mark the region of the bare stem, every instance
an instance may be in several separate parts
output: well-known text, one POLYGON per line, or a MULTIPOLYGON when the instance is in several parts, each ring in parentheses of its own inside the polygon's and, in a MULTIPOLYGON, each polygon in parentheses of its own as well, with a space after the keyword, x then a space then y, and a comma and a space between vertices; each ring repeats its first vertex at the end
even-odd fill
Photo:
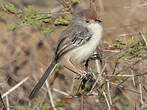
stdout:
POLYGON ((46 79, 45 83, 47 88, 48 93, 51 103, 51 104, 54 109, 55 110, 56 110, 55 105, 53 100, 53 96, 52 96, 50 87, 48 81, 46 79))
POLYGON ((26 78, 17 84, 6 92, 2 95, 2 99, 3 98, 12 92, 20 86, 26 81, 30 78, 28 77, 26 77, 26 78))
POLYGON ((108 110, 111 110, 111 108, 107 97, 105 92, 103 90, 103 94, 105 98, 108 108, 108 110))

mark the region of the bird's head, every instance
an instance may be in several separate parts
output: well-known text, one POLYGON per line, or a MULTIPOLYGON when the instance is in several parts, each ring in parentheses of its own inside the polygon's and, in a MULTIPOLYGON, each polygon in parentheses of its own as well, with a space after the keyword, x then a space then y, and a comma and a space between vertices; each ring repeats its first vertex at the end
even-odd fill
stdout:
POLYGON ((101 24, 102 20, 99 19, 97 15, 96 11, 95 11, 91 9, 85 9, 76 13, 75 14, 73 20, 74 22, 84 24, 88 24, 86 25, 90 24, 97 23, 101 24))

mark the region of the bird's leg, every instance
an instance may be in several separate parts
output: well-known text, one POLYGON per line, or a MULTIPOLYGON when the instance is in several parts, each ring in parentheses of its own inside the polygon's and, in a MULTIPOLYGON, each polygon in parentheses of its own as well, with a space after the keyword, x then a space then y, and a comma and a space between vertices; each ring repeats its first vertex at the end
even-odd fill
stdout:
POLYGON ((99 54, 93 54, 93 55, 89 57, 86 61, 85 66, 87 70, 89 62, 91 60, 99 60, 101 64, 102 62, 102 60, 99 54))
MULTIPOLYGON (((82 78, 86 77, 87 72, 83 70, 82 70, 77 66, 69 59, 67 61, 74 70, 76 74, 77 73, 79 76, 80 74, 80 79, 84 79, 82 78)), ((78 77, 78 79, 79 79, 79 78, 78 77)))

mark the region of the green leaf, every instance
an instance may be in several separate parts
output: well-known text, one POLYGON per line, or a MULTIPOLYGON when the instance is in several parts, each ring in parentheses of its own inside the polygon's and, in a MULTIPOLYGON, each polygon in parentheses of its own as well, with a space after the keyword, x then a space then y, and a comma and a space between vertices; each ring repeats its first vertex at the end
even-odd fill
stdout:
POLYGON ((114 101, 118 101, 120 98, 120 96, 118 95, 116 95, 113 100, 114 101))
POLYGON ((12 31, 16 29, 17 26, 16 23, 10 23, 12 24, 8 24, 8 29, 12 30, 12 31))
POLYGON ((33 26, 39 26, 44 22, 49 22, 51 20, 51 16, 43 14, 43 11, 42 10, 38 11, 37 11, 31 6, 30 6, 26 8, 25 7, 24 12, 26 16, 25 17, 25 21, 24 19, 25 23, 29 24, 33 26))
POLYGON ((5 0, 0 0, 0 9, 3 9, 4 7, 3 3, 4 1, 5 0))
POLYGON ((21 13, 21 10, 17 9, 16 9, 14 5, 10 3, 9 3, 5 6, 5 10, 6 8, 9 12, 17 14, 21 13))
POLYGON ((72 16, 71 14, 67 14, 64 18, 60 16, 57 18, 56 19, 54 23, 56 25, 62 24, 66 25, 69 24, 70 20, 71 22, 72 16))
POLYGON ((4 13, 0 13, 0 18, 1 18, 6 15, 4 13))
POLYGON ((52 17, 51 19, 51 16, 46 15, 42 16, 41 21, 42 19, 42 21, 47 23, 47 22, 51 21, 52 17))
POLYGON ((79 0, 69 0, 69 2, 73 4, 74 3, 79 3, 81 1, 79 0))
POLYGON ((30 107, 27 105, 22 105, 24 106, 20 106, 19 105, 18 110, 30 110, 30 107))
POLYGON ((25 20, 26 23, 31 25, 34 26, 40 26, 41 25, 41 21, 34 18, 28 17, 26 17, 25 20))
POLYGON ((40 110, 49 110, 49 105, 47 104, 44 104, 40 105, 40 110))
POLYGON ((28 8, 24 8, 24 14, 27 16, 35 16, 36 12, 34 8, 31 6, 26 7, 28 8))
POLYGON ((123 110, 132 110, 129 105, 124 105, 123 110))
POLYGON ((57 98, 56 98, 54 102, 55 102, 55 107, 56 105, 57 110, 65 110, 65 106, 67 105, 61 103, 61 99, 57 98))
POLYGON ((21 19, 17 19, 15 22, 8 24, 8 29, 12 31, 14 31, 22 22, 22 20, 21 19))
POLYGON ((55 31, 55 28, 53 26, 49 26, 41 30, 41 33, 45 35, 47 35, 55 31))
POLYGON ((49 8, 48 11, 50 14, 52 12, 51 8, 49 8))

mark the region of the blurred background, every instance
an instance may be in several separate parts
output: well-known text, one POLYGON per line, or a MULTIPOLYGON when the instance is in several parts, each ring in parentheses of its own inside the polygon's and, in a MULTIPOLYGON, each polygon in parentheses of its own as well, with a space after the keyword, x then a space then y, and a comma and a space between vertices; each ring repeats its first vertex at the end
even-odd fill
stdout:
MULTIPOLYGON (((56 26, 54 32, 48 35, 44 35, 40 33, 40 28, 36 27, 26 24, 21 25, 13 31, 8 29, 8 25, 16 20, 16 15, 7 14, 2 18, 0 18, 0 85, 0 91, 2 94, 4 93, 21 81, 26 77, 29 76, 29 79, 23 84, 9 95, 9 102, 11 110, 17 110, 19 106, 26 109, 32 109, 23 105, 34 105, 34 110, 40 109, 44 110, 47 109, 51 110, 50 100, 47 94, 46 89, 41 89, 37 100, 29 101, 28 96, 34 86, 41 76, 52 60, 54 56, 54 50, 56 46, 57 41, 60 36, 62 31, 67 27, 63 25, 56 26), (48 104, 44 105, 46 109, 38 107, 42 104, 48 104)), ((95 0, 95 7, 98 13, 99 17, 103 20, 104 32, 103 38, 101 42, 100 47, 102 50, 109 49, 109 46, 104 43, 106 42, 114 42, 118 37, 122 36, 126 38, 131 36, 136 40, 142 38, 139 33, 142 32, 146 39, 147 29, 147 13, 147 0, 95 0)), ((117 98, 113 103, 111 107, 112 110, 147 110, 147 101, 146 95, 142 97, 145 104, 146 102, 146 107, 141 109, 140 96, 138 87, 134 87, 130 80, 125 82, 125 87, 137 90, 137 93, 124 90, 112 90, 114 94, 119 94, 117 98)), ((17 9, 23 9, 31 5, 37 10, 42 10, 46 13, 50 8, 54 13, 65 7, 59 2, 61 0, 6 0, 7 4, 9 2, 13 4, 17 9)), ((50 84, 52 81, 51 87, 64 91, 70 94, 71 92, 70 88, 72 83, 73 74, 69 71, 65 69, 61 69, 59 72, 57 69, 57 74, 53 75, 49 78, 50 84)), ((100 108, 97 103, 93 97, 86 97, 84 101, 84 110, 109 110, 107 104, 103 98, 102 98, 101 102, 104 107, 103 109, 100 108)), ((81 106, 81 98, 73 98, 62 105, 59 110, 79 110, 81 106)), ((57 100, 64 100, 65 96, 55 92, 51 92, 56 103, 60 102, 57 100)), ((137 65, 137 70, 143 71, 147 70, 147 61, 145 60, 137 65)), ((90 8, 90 0, 80 0, 80 8, 90 8)), ((144 86, 145 93, 147 93, 147 88, 145 88, 147 84, 147 76, 143 76, 142 80, 141 80, 144 86)), ((111 72, 114 65, 112 62, 107 65, 107 71, 111 72)), ((112 54, 110 51, 103 55, 104 58, 112 54)), ((6 100, 4 97, 4 103, 6 100)))

